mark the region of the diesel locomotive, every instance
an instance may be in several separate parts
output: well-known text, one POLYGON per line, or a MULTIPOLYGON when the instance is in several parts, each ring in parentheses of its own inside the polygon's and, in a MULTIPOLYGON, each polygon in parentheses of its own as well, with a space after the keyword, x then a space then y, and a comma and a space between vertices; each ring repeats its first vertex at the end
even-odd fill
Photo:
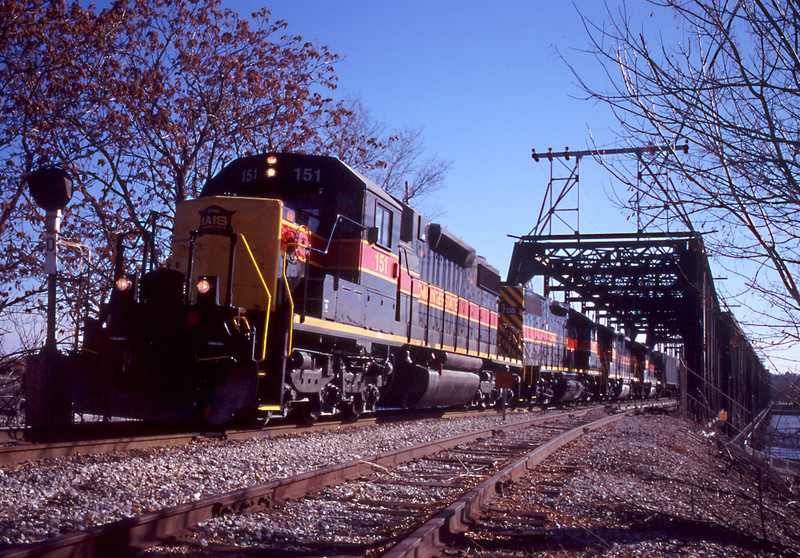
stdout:
POLYGON ((458 236, 396 199, 339 160, 325 156, 275 153, 243 157, 230 163, 206 183, 198 197, 177 204, 170 257, 164 266, 155 267, 152 247, 145 243, 145 255, 127 254, 121 242, 116 254, 115 283, 109 298, 85 324, 82 347, 70 357, 69 382, 73 412, 151 420, 221 424, 240 419, 260 421, 293 413, 309 423, 321 415, 339 414, 352 417, 384 407, 395 408, 549 404, 581 399, 606 399, 651 396, 669 382, 670 357, 655 353, 559 302, 541 297, 525 286, 504 283, 498 271, 458 236))

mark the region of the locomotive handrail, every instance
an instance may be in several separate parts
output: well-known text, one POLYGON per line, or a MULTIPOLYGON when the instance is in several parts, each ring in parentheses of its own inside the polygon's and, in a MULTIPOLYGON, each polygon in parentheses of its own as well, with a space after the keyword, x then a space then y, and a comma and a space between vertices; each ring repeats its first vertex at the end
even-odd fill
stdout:
POLYGON ((266 359, 267 336, 272 296, 261 272, 247 240, 243 233, 237 233, 241 238, 253 264, 257 274, 267 295, 267 304, 266 308, 262 346, 260 359, 257 362, 262 362, 266 359))
POLYGON ((341 214, 337 214, 336 219, 332 228, 324 251, 319 249, 312 246, 308 246, 309 251, 310 250, 324 255, 328 254, 336 229, 338 225, 341 221, 347 221, 363 230, 369 228, 365 225, 347 217, 341 214))
MULTIPOLYGON (((337 214, 336 219, 332 228, 326 244, 325 251, 321 250, 309 245, 307 249, 323 255, 327 255, 330 249, 336 229, 340 222, 346 221, 361 229, 362 231, 368 228, 367 226, 341 214, 337 214)), ((336 275, 334 281, 334 289, 338 289, 338 284, 340 272, 341 249, 342 237, 340 232, 339 237, 339 244, 340 248, 337 255, 336 275)))
POLYGON ((127 238, 133 236, 141 238, 143 242, 142 249, 142 275, 148 270, 152 270, 156 264, 156 256, 155 251, 154 238, 149 231, 143 230, 135 230, 131 231, 116 233, 116 253, 114 267, 114 280, 122 275, 124 266, 124 243, 127 238))
POLYGON ((228 233, 210 232, 195 230, 190 234, 187 270, 185 280, 184 295, 188 302, 191 297, 190 291, 190 287, 193 275, 194 263, 194 254, 197 239, 202 236, 212 234, 227 237, 230 243, 228 265, 228 284, 225 296, 225 305, 229 307, 232 303, 233 289, 233 275, 236 243, 238 240, 238 234, 232 232, 228 233))
MULTIPOLYGON (((407 340, 411 343, 412 335, 413 309, 414 289, 414 279, 411 273, 409 263, 408 252, 406 248, 401 246, 398 252, 398 257, 401 262, 402 260, 401 255, 405 254, 405 264, 406 272, 409 278, 409 285, 410 291, 408 309, 407 340)), ((402 267, 398 274, 397 289, 398 293, 400 293, 402 289, 402 267)), ((400 307, 398 304, 398 312, 400 311, 400 307)))
MULTIPOLYGON (((283 357, 283 359, 288 359, 292 353, 293 335, 294 311, 294 303, 290 288, 286 274, 286 270, 288 258, 284 254, 283 263, 283 278, 285 286, 285 290, 287 295, 290 309, 289 308, 288 333, 288 345, 286 353, 283 357)), ((294 243, 288 243, 287 248, 292 245, 301 245, 301 243, 296 242, 294 243)))

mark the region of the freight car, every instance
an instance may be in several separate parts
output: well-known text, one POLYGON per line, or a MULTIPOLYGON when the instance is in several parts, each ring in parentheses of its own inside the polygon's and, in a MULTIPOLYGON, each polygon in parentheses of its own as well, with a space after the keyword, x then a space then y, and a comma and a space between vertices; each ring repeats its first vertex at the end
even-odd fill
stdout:
POLYGON ((502 283, 499 272, 457 236, 396 199, 334 157, 274 153, 235 159, 207 182, 198 198, 177 204, 171 253, 166 266, 155 268, 152 248, 145 243, 145 256, 128 259, 122 243, 118 248, 113 291, 96 316, 86 321, 81 349, 70 357, 70 393, 74 412, 155 420, 222 424, 235 419, 256 420, 293 413, 309 423, 321 415, 342 414, 352 417, 384 407, 494 406, 503 396, 510 405, 652 396, 659 387, 647 350, 559 302, 540 297, 525 286, 502 283))

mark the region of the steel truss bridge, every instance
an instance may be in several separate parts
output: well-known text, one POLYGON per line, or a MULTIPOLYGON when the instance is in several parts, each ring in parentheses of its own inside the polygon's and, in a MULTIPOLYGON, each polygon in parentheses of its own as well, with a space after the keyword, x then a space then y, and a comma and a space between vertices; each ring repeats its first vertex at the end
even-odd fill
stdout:
MULTIPOLYGON (((720 306, 702 237, 695 232, 651 233, 580 234, 575 226, 575 234, 545 234, 563 211, 579 213, 579 193, 576 207, 558 208, 579 187, 580 161, 584 155, 599 156, 629 153, 636 155, 639 165, 648 171, 638 174, 656 182, 663 179, 654 160, 659 156, 676 152, 676 145, 616 150, 533 154, 533 160, 546 159, 551 162, 551 176, 536 226, 527 236, 517 237, 509 268, 508 281, 514 284, 526 284, 536 277, 544 278, 544 297, 561 292, 566 303, 579 304, 584 313, 594 314, 595 319, 623 332, 632 340, 643 334, 649 347, 659 346, 684 360, 690 374, 682 381, 684 397, 694 398, 695 405, 714 412, 723 409, 731 411, 733 422, 739 425, 746 424, 767 401, 769 386, 767 371, 733 315, 720 306), (553 159, 574 161, 574 168, 566 166, 567 178, 559 178, 553 175, 553 159), (565 184, 559 193, 553 186, 558 182, 565 184)), ((689 147, 678 146, 684 153, 689 147)))
POLYGON ((525 236, 518 239, 513 252, 509 272, 509 282, 525 284, 536 276, 546 277, 544 296, 563 291, 565 302, 579 302, 583 310, 593 312, 614 327, 623 329, 633 339, 639 334, 647 334, 647 345, 681 343, 687 336, 687 326, 696 322, 703 299, 714 299, 713 285, 701 238, 690 233, 613 234, 525 236))

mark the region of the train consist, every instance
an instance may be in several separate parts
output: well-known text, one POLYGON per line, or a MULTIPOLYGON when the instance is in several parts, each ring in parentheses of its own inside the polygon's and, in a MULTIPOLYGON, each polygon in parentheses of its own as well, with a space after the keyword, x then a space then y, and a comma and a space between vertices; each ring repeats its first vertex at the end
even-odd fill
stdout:
POLYGON ((207 182, 198 198, 177 204, 171 255, 165 267, 153 268, 147 255, 126 260, 124 250, 117 250, 116 281, 109 299, 85 325, 83 346, 69 359, 70 392, 74 412, 152 420, 222 424, 238 419, 257 420, 294 413, 308 422, 322 415, 340 414, 352 417, 384 407, 398 408, 467 406, 524 405, 652 396, 677 382, 677 362, 601 325, 561 303, 538 295, 522 285, 504 284, 498 271, 461 239, 393 197, 334 157, 276 153, 250 156, 233 161, 207 182), (141 277, 126 272, 137 261, 141 277))

